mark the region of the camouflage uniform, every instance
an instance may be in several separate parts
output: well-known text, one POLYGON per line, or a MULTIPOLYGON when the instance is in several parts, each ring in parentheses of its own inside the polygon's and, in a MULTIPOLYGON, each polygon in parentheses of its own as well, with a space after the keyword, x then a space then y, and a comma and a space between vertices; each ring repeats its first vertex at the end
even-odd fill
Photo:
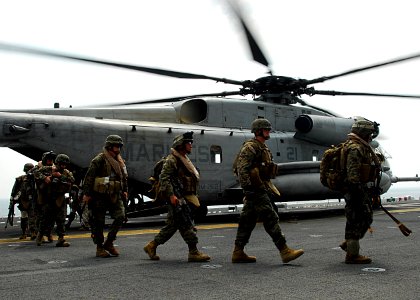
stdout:
POLYGON ((159 177, 160 187, 159 194, 168 201, 168 208, 167 223, 154 238, 143 248, 152 260, 159 260, 159 256, 155 254, 157 246, 165 243, 179 230, 182 237, 189 247, 188 262, 200 262, 209 261, 210 257, 197 249, 198 240, 194 226, 192 213, 189 208, 189 204, 196 207, 200 206, 197 194, 199 174, 195 167, 186 155, 191 152, 193 140, 192 136, 194 132, 187 132, 183 134, 175 137, 172 147, 171 152, 167 157, 164 163, 159 177))
POLYGON ((100 153, 92 160, 83 182, 83 192, 84 194, 92 197, 88 204, 89 210, 91 210, 91 214, 92 220, 88 220, 91 226, 92 237, 93 241, 96 245, 101 246, 104 242, 104 235, 105 217, 107 209, 114 220, 110 227, 107 238, 110 243, 115 240, 118 232, 122 226, 125 219, 125 211, 121 192, 128 192, 127 176, 119 177, 106 159, 104 153, 100 153), (101 192, 94 190, 95 182, 95 178, 108 178, 109 182, 120 182, 120 190, 113 193, 107 191, 101 192))
POLYGON ((34 202, 35 226, 37 232, 39 232, 40 224, 40 223, 43 218, 45 202, 42 195, 41 191, 41 187, 43 184, 36 179, 36 175, 39 170, 42 166, 41 160, 31 171, 33 174, 35 182, 35 192, 34 196, 35 196, 34 202))
MULTIPOLYGON (((39 229, 37 243, 39 244, 43 235, 48 235, 56 223, 56 232, 59 239, 57 246, 60 246, 64 244, 65 227, 65 223, 67 212, 67 204, 65 198, 65 193, 69 192, 75 180, 72 173, 67 169, 62 169, 59 163, 58 165, 48 166, 41 167, 35 174, 36 181, 37 180, 44 183, 40 186, 39 200, 44 203, 43 207, 43 211, 39 225, 39 229), (51 182, 47 183, 45 181, 46 177, 51 177, 51 182)), ((67 247, 70 244, 66 243, 67 247)))
POLYGON ((232 254, 232 263, 251 263, 256 262, 256 257, 247 255, 244 251, 244 247, 248 243, 252 232, 256 225, 257 220, 262 221, 265 229, 272 239, 279 251, 284 264, 299 257, 305 252, 301 249, 293 250, 286 245, 286 240, 280 228, 279 219, 275 205, 271 201, 270 196, 277 198, 280 194, 276 187, 272 184, 271 179, 277 177, 277 166, 273 161, 272 153, 264 142, 270 138, 271 124, 267 119, 255 119, 251 125, 251 131, 256 137, 244 143, 234 163, 234 171, 239 178, 240 184, 245 194, 244 205, 240 216, 235 243, 235 247, 232 254))
POLYGON ((373 172, 371 178, 361 175, 362 164, 369 167, 374 165, 369 149, 364 145, 353 140, 351 140, 346 143, 347 151, 347 161, 346 165, 347 173, 347 187, 348 191, 345 195, 346 205, 345 210, 346 218, 345 239, 353 239, 357 240, 362 239, 373 221, 372 201, 367 184, 368 180, 372 182, 376 179, 373 172))
MULTIPOLYGON (((40 177, 39 170, 44 166, 49 166, 53 165, 56 154, 52 151, 43 153, 42 158, 38 163, 30 172, 33 174, 35 183, 35 189, 36 191, 34 195, 35 196, 34 203, 35 207, 34 211, 35 215, 35 225, 37 234, 41 225, 41 221, 46 218, 45 214, 47 211, 46 204, 47 206, 47 195, 44 194, 42 190, 45 185, 44 181, 39 179, 40 177)), ((52 229, 50 226, 49 228, 45 228, 46 232, 43 233, 48 237, 48 242, 52 242, 53 240, 51 233, 52 229)))
MULTIPOLYGON (((190 187, 187 192, 184 188, 181 192, 182 196, 196 194, 198 182, 185 167, 182 163, 179 163, 177 158, 173 155, 169 154, 163 166, 160 177, 161 193, 166 196, 167 200, 171 195, 175 194, 173 184, 174 181, 181 180, 180 186, 186 187, 187 185, 190 187)), ((163 244, 169 240, 176 232, 179 229, 181 236, 187 244, 198 244, 198 239, 192 225, 187 227, 186 224, 181 224, 175 217, 175 207, 169 203, 168 208, 167 224, 164 228, 163 227, 155 238, 157 244, 163 244)))
POLYGON ((270 198, 268 192, 280 195, 278 191, 269 179, 273 176, 270 173, 274 165, 272 161, 272 156, 271 152, 267 146, 254 138, 245 143, 240 151, 237 163, 237 170, 240 183, 246 194, 243 208, 240 217, 235 244, 242 248, 247 244, 258 219, 263 222, 265 230, 270 236, 279 250, 287 243, 282 233, 279 222, 279 218, 274 208, 270 198))
POLYGON ((17 206, 21 212, 21 224, 22 234, 19 239, 26 239, 27 235, 27 229, 31 234, 31 239, 36 233, 35 215, 34 208, 34 202, 33 204, 35 190, 34 189, 33 175, 30 170, 33 168, 33 164, 25 164, 24 169, 26 174, 20 176, 15 179, 14 185, 12 189, 10 201, 13 206, 16 202, 19 205, 17 206))
POLYGON ((372 197, 368 183, 372 188, 374 183, 378 178, 380 167, 380 161, 369 144, 372 135, 377 129, 378 124, 375 124, 365 119, 359 119, 352 125, 352 129, 348 139, 345 144, 346 175, 345 186, 345 199, 346 203, 345 210, 346 219, 345 234, 345 241, 340 244, 341 248, 346 251, 346 256, 345 263, 350 264, 367 264, 371 262, 371 258, 359 254, 360 245, 358 240, 362 239, 369 228, 373 220, 372 203, 372 197))

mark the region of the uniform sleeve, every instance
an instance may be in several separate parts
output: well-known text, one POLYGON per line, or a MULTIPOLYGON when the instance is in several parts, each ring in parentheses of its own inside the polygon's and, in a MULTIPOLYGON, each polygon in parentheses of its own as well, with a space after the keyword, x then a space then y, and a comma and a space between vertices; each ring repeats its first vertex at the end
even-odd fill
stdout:
POLYGON ((160 182, 160 191, 164 196, 165 194, 168 198, 173 195, 174 195, 174 192, 171 180, 173 175, 174 176, 176 175, 177 169, 176 158, 171 155, 166 159, 163 165, 161 173, 159 178, 160 182))
POLYGON ((237 167, 238 171, 238 174, 241 187, 245 189, 251 187, 251 183, 250 174, 253 164, 254 161, 256 157, 256 150, 249 144, 245 144, 241 149, 239 154, 237 167))

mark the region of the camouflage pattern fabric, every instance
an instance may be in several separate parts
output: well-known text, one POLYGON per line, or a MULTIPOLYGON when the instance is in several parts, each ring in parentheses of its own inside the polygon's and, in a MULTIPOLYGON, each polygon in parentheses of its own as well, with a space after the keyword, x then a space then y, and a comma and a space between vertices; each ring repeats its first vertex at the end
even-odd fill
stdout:
MULTIPOLYGON (((255 139, 244 143, 239 154, 237 164, 237 169, 240 183, 245 192, 245 197, 244 206, 241 213, 236 237, 235 244, 243 248, 248 242, 252 232, 255 227, 257 220, 262 221, 266 231, 270 236, 277 247, 280 249, 285 245, 286 241, 280 227, 278 214, 274 210, 267 192, 268 189, 273 189, 274 187, 268 178, 257 176, 262 172, 252 173, 255 168, 259 169, 262 162, 267 163, 272 163, 272 156, 271 152, 266 145, 255 139)), ((276 189, 274 192, 279 193, 276 189)))
POLYGON ((91 219, 88 221, 91 226, 91 230, 93 242, 98 245, 102 245, 104 241, 104 237, 105 217, 107 210, 108 210, 112 219, 114 220, 111 225, 108 232, 107 239, 110 241, 114 241, 116 238, 119 231, 123 224, 125 217, 125 212, 124 205, 120 197, 116 202, 111 201, 111 199, 108 195, 99 193, 93 192, 92 198, 89 204, 89 210, 91 210, 91 219))
POLYGON ((113 171, 111 165, 107 163, 105 157, 103 153, 100 153, 94 158, 92 160, 89 167, 84 179, 82 189, 84 195, 89 195, 90 197, 94 193, 93 189, 94 183, 96 177, 110 177, 110 180, 114 179, 121 181, 122 185, 122 192, 128 192, 127 177, 121 178, 116 178, 117 175, 113 171))
POLYGON ((11 196, 14 197, 20 192, 20 196, 18 202, 18 208, 21 212, 21 218, 23 219, 27 218, 30 232, 37 232, 36 221, 35 206, 34 199, 37 197, 34 197, 36 192, 33 185, 31 181, 31 175, 26 174, 20 176, 16 178, 12 191, 11 196))
POLYGON ((168 212, 167 217, 166 224, 154 238, 155 241, 158 245, 166 243, 179 229, 180 234, 184 241, 188 244, 198 244, 198 239, 196 233, 192 227, 186 228, 180 224, 176 223, 176 218, 174 217, 175 209, 174 205, 168 204, 168 212))
MULTIPOLYGON (((182 237, 187 244, 198 244, 198 239, 192 226, 187 227, 183 224, 179 224, 177 218, 174 217, 175 211, 175 207, 170 203, 169 198, 170 196, 175 194, 173 183, 174 181, 179 180, 183 182, 188 173, 188 172, 183 165, 178 163, 177 159, 173 154, 169 154, 163 166, 160 176, 161 193, 167 196, 168 206, 168 212, 166 224, 155 237, 154 241, 158 244, 163 244, 166 242, 179 230, 182 237)), ((180 191, 183 196, 184 190, 180 191)))
POLYGON ((347 153, 347 162, 346 166, 347 174, 347 192, 345 195, 346 204, 345 211, 346 218, 345 239, 351 239, 358 240, 364 237, 365 234, 373 221, 373 214, 371 204, 371 196, 370 198, 367 182, 373 182, 375 178, 371 178, 363 180, 367 176, 362 174, 363 165, 370 166, 374 164, 373 160, 371 156, 371 151, 365 146, 350 139, 347 143, 348 150, 347 153))
MULTIPOLYGON (((111 166, 107 163, 103 153, 100 153, 94 158, 92 160, 83 182, 83 193, 92 197, 88 205, 88 207, 91 212, 91 220, 88 221, 91 226, 91 230, 93 242, 98 245, 102 245, 104 241, 104 237, 103 230, 104 232, 106 210, 108 210, 111 216, 114 220, 110 227, 108 234, 108 239, 111 241, 115 240, 118 232, 122 226, 125 219, 125 211, 123 201, 121 197, 121 193, 118 193, 116 199, 111 199, 111 195, 104 193, 100 193, 93 191, 94 182, 96 177, 110 177, 110 179, 115 178, 116 174, 112 170, 111 166)), ((124 189, 127 189, 127 184, 125 181, 124 189)))
POLYGON ((266 232, 269 234, 277 248, 280 249, 287 243, 280 227, 278 214, 274 210, 272 206, 271 201, 265 191, 261 191, 251 195, 247 195, 240 216, 237 233, 235 241, 235 245, 239 246, 243 248, 249 241, 252 232, 256 225, 257 221, 262 221, 266 232))
POLYGON ((67 204, 65 200, 65 190, 70 188, 75 181, 73 173, 66 169, 62 169, 58 166, 43 166, 37 170, 37 171, 34 175, 37 181, 44 182, 46 177, 51 176, 51 182, 42 186, 40 193, 44 203, 42 206, 41 210, 39 225, 39 232, 43 235, 48 235, 56 223, 56 232, 59 237, 63 237, 65 233, 65 223, 67 212, 67 204), (59 177, 54 177, 53 173, 58 172, 62 175, 59 177))

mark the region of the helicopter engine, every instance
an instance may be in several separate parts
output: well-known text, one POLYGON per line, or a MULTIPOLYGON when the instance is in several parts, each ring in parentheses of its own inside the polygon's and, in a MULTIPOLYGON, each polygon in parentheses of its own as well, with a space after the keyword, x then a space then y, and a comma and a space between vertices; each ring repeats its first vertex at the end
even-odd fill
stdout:
POLYGON ((327 116, 313 115, 300 115, 295 122, 295 127, 297 131, 293 138, 317 144, 323 146, 329 146, 338 144, 346 140, 348 132, 350 132, 352 124, 354 123, 354 119, 350 118, 343 118, 327 116))

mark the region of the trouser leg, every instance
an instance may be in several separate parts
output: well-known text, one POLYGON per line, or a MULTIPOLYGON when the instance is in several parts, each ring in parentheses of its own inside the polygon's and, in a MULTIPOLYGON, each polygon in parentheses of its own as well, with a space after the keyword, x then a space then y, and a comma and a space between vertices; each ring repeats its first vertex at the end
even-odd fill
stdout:
POLYGON ((175 221, 174 216, 174 208, 172 205, 168 205, 168 212, 167 217, 166 224, 155 237, 154 239, 155 241, 158 245, 166 243, 176 232, 178 230, 178 226, 175 221))
POLYGON ((237 232, 235 242, 235 244, 243 249, 248 242, 253 231, 256 225, 257 219, 257 214, 255 210, 254 204, 251 200, 246 200, 240 215, 237 232))

